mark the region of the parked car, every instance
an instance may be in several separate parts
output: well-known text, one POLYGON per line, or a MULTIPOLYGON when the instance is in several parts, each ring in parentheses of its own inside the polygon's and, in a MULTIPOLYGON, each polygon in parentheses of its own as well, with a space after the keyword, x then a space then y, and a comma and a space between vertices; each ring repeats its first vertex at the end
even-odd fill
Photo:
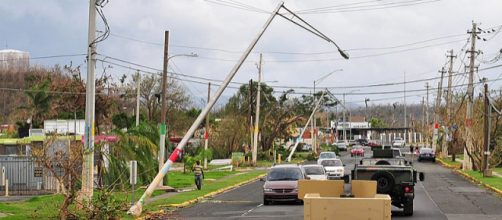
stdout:
POLYGON ((348 146, 352 146, 357 144, 356 140, 349 140, 348 142, 348 146))
POLYGON ((326 159, 321 162, 321 164, 324 168, 326 172, 327 176, 327 179, 340 179, 344 177, 344 166, 341 160, 339 159, 326 159))
POLYGON ((434 152, 433 149, 429 148, 421 148, 419 151, 418 160, 419 162, 423 160, 429 160, 433 162, 435 162, 436 157, 434 152))
POLYGON ((348 145, 345 141, 341 140, 337 141, 335 144, 337 147, 339 151, 346 151, 347 149, 347 145, 348 145))
POLYGON ((365 152, 363 146, 359 145, 356 145, 352 147, 351 152, 351 157, 358 156, 364 157, 365 152))
POLYGON ((313 180, 326 180, 327 178, 327 176, 323 166, 322 165, 318 165, 312 164, 310 165, 303 165, 302 168, 306 176, 313 180))
POLYGON ((297 165, 287 164, 282 165, 277 165, 272 167, 268 172, 267 177, 260 180, 265 181, 263 188, 263 204, 268 205, 275 201, 302 201, 298 199, 298 180, 303 179, 307 179, 301 168, 297 165))
POLYGON ((397 147, 404 147, 405 145, 405 140, 399 137, 397 137, 393 140, 392 145, 392 146, 397 147))

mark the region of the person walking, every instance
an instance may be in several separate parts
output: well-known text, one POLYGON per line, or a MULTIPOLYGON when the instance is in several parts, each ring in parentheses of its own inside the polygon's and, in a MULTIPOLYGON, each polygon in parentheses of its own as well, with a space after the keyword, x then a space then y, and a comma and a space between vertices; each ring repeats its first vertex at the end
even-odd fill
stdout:
POLYGON ((200 164, 200 161, 196 161, 196 164, 193 166, 192 171, 194 172, 195 178, 195 183, 197 187, 198 190, 201 190, 202 183, 202 179, 204 179, 204 175, 203 168, 200 164))

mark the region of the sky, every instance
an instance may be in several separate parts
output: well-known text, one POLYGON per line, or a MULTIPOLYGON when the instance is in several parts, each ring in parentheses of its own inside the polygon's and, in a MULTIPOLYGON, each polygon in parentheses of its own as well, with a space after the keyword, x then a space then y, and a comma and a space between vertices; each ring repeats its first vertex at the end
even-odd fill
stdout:
MULTIPOLYGON (((502 67, 484 69, 502 64, 499 59, 502 47, 502 34, 498 34, 502 26, 502 1, 498 0, 312 0, 285 0, 284 5, 333 41, 352 58, 344 60, 333 45, 277 15, 234 78, 231 87, 225 90, 221 99, 226 99, 236 92, 235 88, 251 79, 258 80, 257 67, 259 53, 263 54, 263 79, 279 93, 290 87, 304 87, 295 89, 296 95, 311 93, 314 81, 332 72, 332 74, 316 83, 317 90, 327 87, 340 99, 345 95, 347 104, 364 105, 365 98, 370 99, 370 104, 403 103, 405 87, 407 103, 419 103, 426 96, 425 85, 427 78, 431 87, 429 103, 433 103, 441 68, 448 67, 447 50, 454 50, 453 71, 462 73, 469 62, 466 52, 471 45, 467 31, 475 21, 483 31, 492 33, 480 33, 481 40, 476 40, 476 49, 484 52, 475 59, 480 71, 475 77, 475 82, 484 77, 494 81, 502 76, 502 67), (392 85, 366 87, 370 85, 388 83, 392 85), (410 81, 404 86, 402 81, 410 81)), ((105 66, 116 80, 124 74, 131 76, 139 68, 145 76, 162 70, 164 31, 170 31, 169 56, 196 53, 198 57, 178 56, 170 59, 170 70, 186 88, 196 105, 202 105, 206 97, 208 79, 217 85, 225 78, 244 51, 259 32, 280 0, 148 0, 110 0, 102 9, 110 29, 110 36, 97 45, 98 58, 115 64, 97 62, 96 74, 101 74, 105 66), (114 59, 131 62, 125 63, 114 59)), ((73 0, 3 0, 0 6, 0 49, 11 48, 29 52, 32 58, 31 64, 44 66, 61 65, 81 65, 85 76, 86 66, 84 55, 49 58, 42 58, 49 56, 86 54, 87 41, 89 2, 73 0)), ((466 74, 453 74, 454 91, 465 90, 466 74)), ((102 19, 97 16, 98 36, 105 30, 102 19)), ((502 80, 488 83, 492 89, 499 89, 502 85, 502 80)), ((281 12, 288 18, 293 17, 282 8, 281 12)), ((478 84, 475 94, 480 93, 478 84)), ((448 85, 445 78, 443 86, 448 85)))

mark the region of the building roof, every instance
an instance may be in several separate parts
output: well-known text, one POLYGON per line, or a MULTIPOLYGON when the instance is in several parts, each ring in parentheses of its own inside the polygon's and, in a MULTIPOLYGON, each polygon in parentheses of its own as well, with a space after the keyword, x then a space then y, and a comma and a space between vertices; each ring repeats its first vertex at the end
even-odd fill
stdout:
POLYGON ((349 122, 365 122, 365 117, 363 116, 350 116, 349 118, 349 122))

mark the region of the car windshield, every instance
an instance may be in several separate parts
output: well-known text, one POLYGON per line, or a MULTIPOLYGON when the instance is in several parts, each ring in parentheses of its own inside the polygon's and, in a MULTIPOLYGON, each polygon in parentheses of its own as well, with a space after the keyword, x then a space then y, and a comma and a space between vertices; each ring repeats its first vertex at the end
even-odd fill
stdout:
POLYGON ((299 168, 295 168, 291 167, 292 168, 272 168, 268 174, 267 179, 269 181, 278 181, 293 180, 297 180, 302 179, 303 176, 301 171, 299 168))
POLYGON ((333 152, 323 152, 325 153, 321 153, 319 157, 321 159, 332 158, 336 158, 336 154, 333 152))
POLYGON ((325 160, 321 162, 321 165, 326 166, 343 166, 341 161, 339 160, 325 160))
POLYGON ((396 138, 393 140, 403 140, 400 138, 396 138))
POLYGON ((422 148, 421 150, 420 148, 420 153, 432 153, 433 152, 432 149, 428 148, 422 148))
POLYGON ((362 149, 362 146, 360 146, 356 145, 356 146, 351 147, 354 149, 362 149))
POLYGON ((304 167, 305 173, 308 175, 322 175, 324 174, 324 170, 322 166, 313 166, 309 167, 304 167))

